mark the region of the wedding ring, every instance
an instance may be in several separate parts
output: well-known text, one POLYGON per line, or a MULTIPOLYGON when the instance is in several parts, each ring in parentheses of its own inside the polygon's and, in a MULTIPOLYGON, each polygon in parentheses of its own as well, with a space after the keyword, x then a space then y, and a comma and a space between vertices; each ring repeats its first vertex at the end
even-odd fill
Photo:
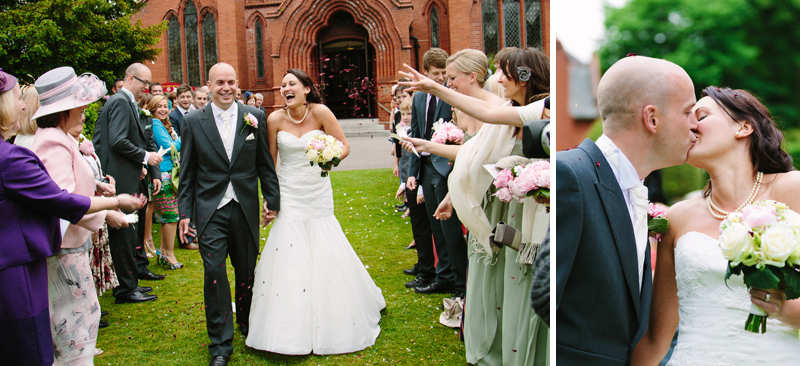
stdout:
POLYGON ((770 293, 767 293, 765 297, 765 300, 764 301, 768 303, 769 303, 770 299, 770 293))

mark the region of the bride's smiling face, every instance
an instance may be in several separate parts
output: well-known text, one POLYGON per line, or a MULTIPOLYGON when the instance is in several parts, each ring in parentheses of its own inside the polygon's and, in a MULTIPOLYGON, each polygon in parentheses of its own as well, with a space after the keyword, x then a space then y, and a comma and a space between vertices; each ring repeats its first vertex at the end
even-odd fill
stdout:
POLYGON ((736 142, 736 134, 739 130, 741 126, 740 122, 735 122, 728 113, 724 110, 710 97, 707 96, 700 99, 695 106, 692 111, 698 121, 696 133, 697 139, 693 148, 689 151, 688 158, 688 163, 694 166, 701 159, 707 159, 730 150, 731 146, 736 142))
POLYGON ((292 107, 302 105, 306 102, 306 95, 310 92, 310 88, 303 85, 300 81, 294 74, 288 73, 283 78, 280 91, 288 107, 292 107))

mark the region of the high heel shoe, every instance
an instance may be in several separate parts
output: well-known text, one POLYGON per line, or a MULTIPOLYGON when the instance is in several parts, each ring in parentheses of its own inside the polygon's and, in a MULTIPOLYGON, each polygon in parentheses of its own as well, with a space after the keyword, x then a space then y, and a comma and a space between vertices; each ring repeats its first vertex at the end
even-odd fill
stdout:
POLYGON ((156 250, 152 241, 152 239, 145 239, 145 240, 144 244, 147 257, 148 258, 153 258, 154 256, 158 257, 156 253, 159 252, 156 250))
POLYGON ((172 270, 184 268, 184 264, 179 262, 176 259, 175 263, 172 263, 169 258, 158 250, 157 249, 158 260, 158 264, 160 264, 163 268, 172 270))

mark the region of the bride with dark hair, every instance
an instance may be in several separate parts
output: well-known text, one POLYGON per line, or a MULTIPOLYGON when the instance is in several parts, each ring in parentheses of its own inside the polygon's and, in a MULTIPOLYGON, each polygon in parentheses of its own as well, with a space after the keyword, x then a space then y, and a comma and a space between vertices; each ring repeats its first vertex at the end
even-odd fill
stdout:
POLYGON ((381 291, 374 283, 345 236, 334 214, 332 190, 330 177, 321 177, 319 167, 310 165, 305 153, 305 144, 316 135, 331 135, 343 143, 341 159, 345 158, 350 152, 345 135, 332 112, 323 104, 320 92, 306 73, 298 69, 290 69, 283 78, 280 92, 287 106, 270 114, 267 121, 270 151, 275 162, 280 155, 279 177, 281 200, 281 208, 271 229, 255 272, 255 282, 249 323, 250 329, 246 342, 247 346, 266 351, 291 355, 348 353, 358 351, 373 345, 380 332, 380 311, 386 306, 381 291))

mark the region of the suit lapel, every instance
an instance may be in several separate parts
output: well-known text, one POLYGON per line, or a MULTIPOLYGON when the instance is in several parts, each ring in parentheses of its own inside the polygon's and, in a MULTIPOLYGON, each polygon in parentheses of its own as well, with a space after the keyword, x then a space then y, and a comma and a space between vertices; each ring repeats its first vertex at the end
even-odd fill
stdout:
POLYGON ((633 229, 625 200, 612 169, 602 152, 592 141, 586 141, 579 146, 586 151, 591 159, 590 163, 594 166, 598 181, 596 187, 604 208, 614 240, 631 299, 635 307, 637 318, 641 315, 641 298, 638 277, 638 260, 636 250, 636 244, 633 229))
POLYGON ((224 146, 217 127, 213 113, 213 109, 209 106, 207 107, 203 116, 199 121, 200 126, 206 134, 212 146, 220 155, 225 162, 230 162, 225 151, 224 146))
POLYGON ((127 94, 122 93, 126 101, 130 106, 132 110, 133 115, 137 125, 142 136, 146 142, 147 137, 146 130, 146 123, 142 120, 145 119, 140 116, 140 108, 133 102, 127 98, 127 94))
POLYGON ((241 150, 247 136, 249 135, 250 129, 245 130, 243 105, 237 102, 237 108, 238 112, 236 122, 236 127, 234 137, 234 143, 230 163, 232 166, 241 150))

